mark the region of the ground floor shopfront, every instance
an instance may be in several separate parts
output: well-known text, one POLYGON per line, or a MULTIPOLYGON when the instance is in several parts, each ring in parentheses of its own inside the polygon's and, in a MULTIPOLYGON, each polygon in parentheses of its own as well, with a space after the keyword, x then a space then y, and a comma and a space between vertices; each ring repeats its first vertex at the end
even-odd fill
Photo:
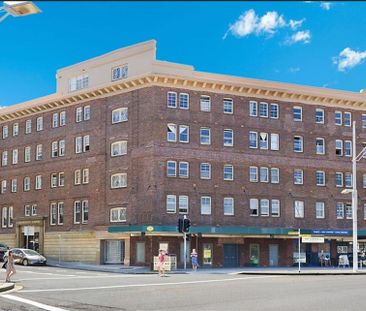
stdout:
MULTIPOLYGON (((321 262, 321 255, 327 258, 326 264, 337 266, 340 255, 352 256, 352 232, 348 230, 318 230, 304 229, 301 234, 321 238, 322 242, 318 243, 303 243, 301 239, 299 258, 298 236, 293 234, 296 230, 280 228, 271 229, 257 228, 226 228, 193 228, 187 242, 187 262, 190 263, 190 253, 192 249, 196 249, 201 267, 225 267, 258 266, 264 267, 279 266, 291 266, 297 264, 300 257, 301 265, 312 266, 319 266, 321 262), (236 231, 243 231, 242 234, 236 231), (210 230, 215 232, 206 232, 210 230)), ((174 231, 175 227, 163 226, 128 226, 124 227, 110 227, 108 231, 112 236, 121 232, 129 234, 130 238, 129 244, 130 248, 130 265, 137 265, 152 266, 154 256, 157 256, 159 249, 165 249, 170 255, 175 257, 178 268, 183 266, 184 260, 184 246, 183 235, 174 231)), ((360 250, 366 249, 365 232, 359 230, 359 244, 360 250)))

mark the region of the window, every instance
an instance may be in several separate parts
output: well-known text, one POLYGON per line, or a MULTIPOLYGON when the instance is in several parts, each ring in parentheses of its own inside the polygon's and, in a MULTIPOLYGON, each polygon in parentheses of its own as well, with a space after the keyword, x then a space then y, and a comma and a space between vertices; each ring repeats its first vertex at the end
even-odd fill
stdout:
POLYGON ((188 214, 188 196, 179 196, 179 213, 182 214, 188 214))
POLYGON ((167 161, 167 176, 170 177, 176 177, 176 165, 177 165, 176 161, 167 161))
POLYGON ((57 203, 51 203, 50 206, 50 225, 56 225, 57 223, 57 203))
POLYGON ((271 168, 271 183, 279 183, 279 168, 271 168))
POLYGON ((179 177, 182 178, 188 178, 189 176, 189 164, 188 162, 180 161, 179 164, 179 177))
POLYGON ((364 205, 364 220, 366 220, 366 202, 364 205))
POLYGON ((1 191, 0 193, 3 194, 6 192, 7 186, 7 182, 6 180, 2 180, 1 183, 1 191))
POLYGON ((8 227, 11 228, 13 227, 13 206, 9 206, 8 209, 8 227))
POLYGON ((272 217, 280 217, 280 201, 276 199, 272 200, 271 201, 271 213, 272 217))
POLYGON ((81 213, 82 219, 81 219, 83 224, 84 224, 88 223, 89 215, 89 201, 87 200, 83 200, 82 203, 82 209, 81 213))
POLYGON ((88 184, 89 182, 89 170, 90 169, 86 168, 82 170, 82 183, 84 184, 88 184))
POLYGON ((189 141, 189 126, 184 125, 180 125, 179 128, 179 142, 186 143, 190 142, 189 141))
POLYGON ((362 178, 363 184, 363 188, 366 188, 366 174, 363 174, 363 180, 362 178))
POLYGON ((127 141, 118 141, 111 144, 111 156, 113 157, 125 155, 127 154, 127 141))
POLYGON ((223 135, 223 142, 224 146, 233 146, 233 130, 229 129, 225 129, 223 135))
POLYGON ((259 136, 259 147, 260 149, 264 149, 267 150, 268 148, 268 133, 265 133, 261 132, 259 136))
POLYGON ((4 127, 3 125, 2 131, 2 135, 3 139, 7 138, 9 133, 8 128, 8 127, 6 124, 4 127))
POLYGON ((126 78, 128 77, 128 65, 126 64, 124 65, 112 68, 112 81, 114 81, 126 78))
POLYGON ((42 144, 38 144, 36 147, 36 160, 42 160, 43 158, 43 146, 42 144))
POLYGON ((58 177, 57 173, 52 173, 51 176, 51 188, 53 188, 57 187, 58 183, 58 177))
POLYGON ((258 180, 258 168, 253 166, 250 166, 249 169, 249 178, 250 182, 257 182, 258 180))
POLYGON ((5 228, 7 227, 8 221, 8 208, 6 207, 2 207, 2 227, 5 228))
POLYGON ((126 216, 127 209, 122 207, 117 207, 119 208, 112 208, 110 211, 110 222, 126 222, 127 220, 127 214, 126 216))
POLYGON ((336 218, 339 219, 343 219, 344 217, 344 203, 342 202, 337 202, 336 205, 336 218))
POLYGON ((343 123, 344 121, 344 126, 346 126, 350 127, 352 122, 352 116, 350 112, 344 112, 344 118, 343 123))
POLYGON ((316 185, 319 186, 325 186, 325 172, 323 171, 316 171, 316 185))
POLYGON ((341 172, 336 172, 335 179, 335 181, 336 187, 343 187, 343 173, 341 172))
POLYGON ((28 204, 24 206, 24 215, 27 216, 31 216, 31 205, 28 205, 28 204))
POLYGON ((270 118, 274 119, 278 119, 279 117, 279 105, 274 103, 271 103, 270 106, 270 118))
POLYGON ((74 185, 80 185, 81 183, 81 171, 82 170, 78 169, 74 171, 74 185))
POLYGON ((344 142, 344 156, 349 157, 353 156, 352 155, 352 141, 346 140, 344 142))
POLYGON ((80 224, 81 222, 81 201, 74 201, 74 224, 80 224))
POLYGON ((167 107, 170 108, 176 108, 177 106, 177 93, 175 92, 168 92, 167 95, 167 107))
POLYGON ((76 110, 75 120, 77 123, 82 121, 82 107, 77 107, 76 110))
POLYGON ((39 132, 39 131, 43 131, 43 117, 38 117, 36 121, 36 131, 39 132))
POLYGON ((66 111, 63 111, 59 113, 59 122, 61 127, 66 125, 66 111))
POLYGON ((89 135, 85 135, 84 137, 83 135, 83 152, 89 151, 90 149, 90 137, 89 135))
POLYGON ((128 108, 120 108, 112 111, 112 124, 120 123, 121 122, 128 121, 128 108))
POLYGON ((208 163, 201 163, 200 166, 200 178, 203 179, 211 179, 211 165, 208 163))
POLYGON ((294 136, 293 141, 293 151, 296 152, 303 152, 303 137, 301 136, 294 136))
POLYGON ((211 215, 211 197, 209 196, 202 196, 201 199, 201 215, 211 215))
POLYGON ((257 102, 255 101, 250 101, 249 104, 249 115, 252 116, 256 117, 258 114, 257 106, 257 102))
POLYGON ((294 108, 293 106, 293 120, 296 121, 302 121, 302 107, 295 106, 294 108))
POLYGON ((315 122, 317 123, 324 124, 324 110, 322 109, 318 109, 320 108, 316 109, 315 114, 315 122))
POLYGON ((325 203, 323 202, 316 202, 315 204, 316 214, 316 218, 319 219, 324 219, 325 217, 325 203))
POLYGON ((12 152, 12 164, 14 165, 18 163, 18 149, 14 149, 12 152))
POLYGON ((52 142, 51 149, 51 157, 57 157, 58 155, 58 143, 59 142, 56 141, 52 142))
POLYGON ((211 131, 210 128, 200 128, 200 144, 203 145, 210 145, 211 143, 211 134, 210 136, 211 131))
POLYGON ((338 125, 342 125, 342 112, 338 111, 335 111, 335 124, 338 125))
POLYGON ((258 148, 258 133, 256 132, 251 132, 253 131, 249 132, 249 148, 258 148))
POLYGON ((346 203, 344 204, 345 206, 345 211, 346 219, 352 219, 352 204, 350 203, 346 203))
POLYGON ((224 215, 234 215, 234 198, 230 197, 225 197, 224 200, 223 204, 224 206, 224 215))
POLYGON ((30 120, 26 120, 26 123, 25 134, 30 134, 32 130, 32 120, 28 119, 30 120))
POLYGON ((84 121, 86 121, 90 120, 91 114, 91 109, 89 105, 85 106, 83 108, 83 113, 84 121))
POLYGON ((260 182, 264 182, 267 183, 269 182, 268 169, 267 167, 260 167, 260 182))
POLYGON ((279 150, 279 134, 273 133, 271 133, 271 150, 279 150))
POLYGON ((37 175, 35 179, 35 189, 38 190, 42 189, 42 177, 41 175, 37 175))
POLYGON ((58 202, 57 205, 57 211, 58 215, 57 219, 58 219, 57 221, 58 225, 62 225, 64 221, 64 202, 58 202))
POLYGON ((176 195, 167 195, 166 200, 166 212, 169 213, 176 213, 176 195))
POLYGON ((250 200, 250 216, 257 216, 259 215, 258 206, 258 199, 252 198, 250 200))
POLYGON ((65 140, 60 140, 59 143, 59 155, 60 157, 65 155, 65 140))
POLYGON ((352 188, 352 173, 347 172, 343 175, 345 176, 345 180, 344 181, 345 187, 350 188, 352 188))
POLYGON ((23 182, 23 190, 26 191, 30 191, 30 177, 26 176, 28 177, 24 177, 23 182))
POLYGON ((209 96, 201 96, 200 99, 200 109, 201 111, 210 112, 211 110, 211 100, 209 96))
POLYGON ((57 128, 58 126, 58 113, 53 113, 52 120, 52 128, 57 128))
POLYGON ((2 166, 7 166, 8 164, 8 151, 3 151, 2 154, 2 166))
POLYGON ((325 142, 324 138, 316 138, 316 154, 324 155, 325 153, 325 142))
POLYGON ((338 156, 342 156, 343 154, 343 141, 341 140, 337 140, 335 141, 336 155, 338 156))
POLYGON ((227 180, 232 181, 234 177, 233 176, 234 172, 233 171, 233 165, 229 164, 225 164, 224 167, 224 180, 227 180))
POLYGON ((269 216, 269 200, 267 199, 261 199, 260 202, 260 208, 261 216, 269 216))
POLYGON ((25 163, 30 162, 31 158, 31 148, 32 147, 28 146, 26 148, 25 146, 24 153, 24 161, 25 163))
POLYGON ((361 118, 362 124, 362 128, 366 128, 366 114, 362 114, 362 120, 361 118))
POLYGON ((185 93, 180 93, 179 96, 179 108, 182 109, 189 109, 189 94, 185 93))
POLYGON ((260 102, 259 105, 259 116, 262 117, 268 118, 268 104, 264 102, 260 102))
POLYGON ((18 123, 14 123, 13 126, 13 136, 18 136, 19 132, 19 124, 18 123))
POLYGON ((82 152, 86 152, 90 150, 90 136, 88 135, 86 135, 82 137, 81 136, 77 137, 75 137, 75 153, 77 153, 77 154, 82 152))
POLYGON ((32 204, 31 207, 31 216, 36 216, 38 214, 37 209, 38 211, 38 207, 37 204, 32 204))
POLYGON ((175 124, 168 124, 167 127, 167 141, 172 142, 176 142, 177 140, 177 125, 175 124))
POLYGON ((113 174, 111 177, 111 188, 113 189, 127 187, 127 174, 125 173, 116 173, 118 174, 113 174))
POLYGON ((294 172, 294 184, 302 185, 303 183, 303 170, 299 169, 295 169, 294 172))
POLYGON ((302 201, 294 201, 294 206, 295 218, 304 218, 304 202, 302 201))
POLYGON ((59 172, 58 175, 58 187, 63 187, 65 182, 64 176, 64 172, 59 172))
POLYGON ((11 191, 12 193, 16 193, 17 191, 17 179, 12 179, 11 182, 11 191))
POLYGON ((84 74, 76 77, 71 78, 69 81, 69 92, 71 92, 85 88, 87 88, 89 83, 89 79, 88 74, 84 74))
POLYGON ((233 114, 233 101, 234 100, 230 99, 227 98, 223 100, 223 113, 228 114, 233 114))

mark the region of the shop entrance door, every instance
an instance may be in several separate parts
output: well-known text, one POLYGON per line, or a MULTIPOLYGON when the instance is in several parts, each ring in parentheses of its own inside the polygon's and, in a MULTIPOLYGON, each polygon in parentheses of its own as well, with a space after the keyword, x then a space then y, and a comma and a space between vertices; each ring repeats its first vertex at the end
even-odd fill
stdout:
POLYGON ((279 248, 278 244, 270 244, 269 247, 269 266, 278 266, 278 250, 279 248))
POLYGON ((119 264, 123 263, 124 253, 124 244, 122 240, 106 240, 105 242, 104 263, 109 264, 119 264))
POLYGON ((239 265, 239 245, 235 244, 224 244, 224 267, 238 267, 239 265))

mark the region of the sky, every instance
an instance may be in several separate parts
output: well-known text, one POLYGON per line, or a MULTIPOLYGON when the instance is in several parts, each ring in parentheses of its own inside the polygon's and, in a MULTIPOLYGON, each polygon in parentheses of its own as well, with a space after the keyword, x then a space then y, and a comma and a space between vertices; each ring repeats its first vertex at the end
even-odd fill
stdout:
POLYGON ((288 2, 239 1, 235 2, 112 2, 105 1, 83 2, 72 1, 64 2, 35 2, 43 13, 24 17, 7 17, 0 25, 0 108, 51 94, 56 92, 56 70, 116 49, 152 39, 157 40, 157 59, 194 66, 195 70, 237 76, 358 92, 366 87, 366 2, 322 2, 310 1, 288 2))

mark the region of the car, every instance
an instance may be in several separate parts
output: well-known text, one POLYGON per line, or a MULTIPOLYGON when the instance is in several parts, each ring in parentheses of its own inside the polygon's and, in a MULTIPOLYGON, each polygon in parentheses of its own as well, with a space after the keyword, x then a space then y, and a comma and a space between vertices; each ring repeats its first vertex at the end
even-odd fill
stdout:
POLYGON ((4 257, 6 252, 7 252, 8 248, 7 245, 3 244, 4 243, 0 243, 0 261, 4 261, 4 257))
POLYGON ((30 265, 46 265, 47 261, 47 259, 43 256, 37 252, 31 249, 19 248, 14 248, 10 250, 13 252, 14 262, 18 264, 21 264, 25 266, 30 265))

